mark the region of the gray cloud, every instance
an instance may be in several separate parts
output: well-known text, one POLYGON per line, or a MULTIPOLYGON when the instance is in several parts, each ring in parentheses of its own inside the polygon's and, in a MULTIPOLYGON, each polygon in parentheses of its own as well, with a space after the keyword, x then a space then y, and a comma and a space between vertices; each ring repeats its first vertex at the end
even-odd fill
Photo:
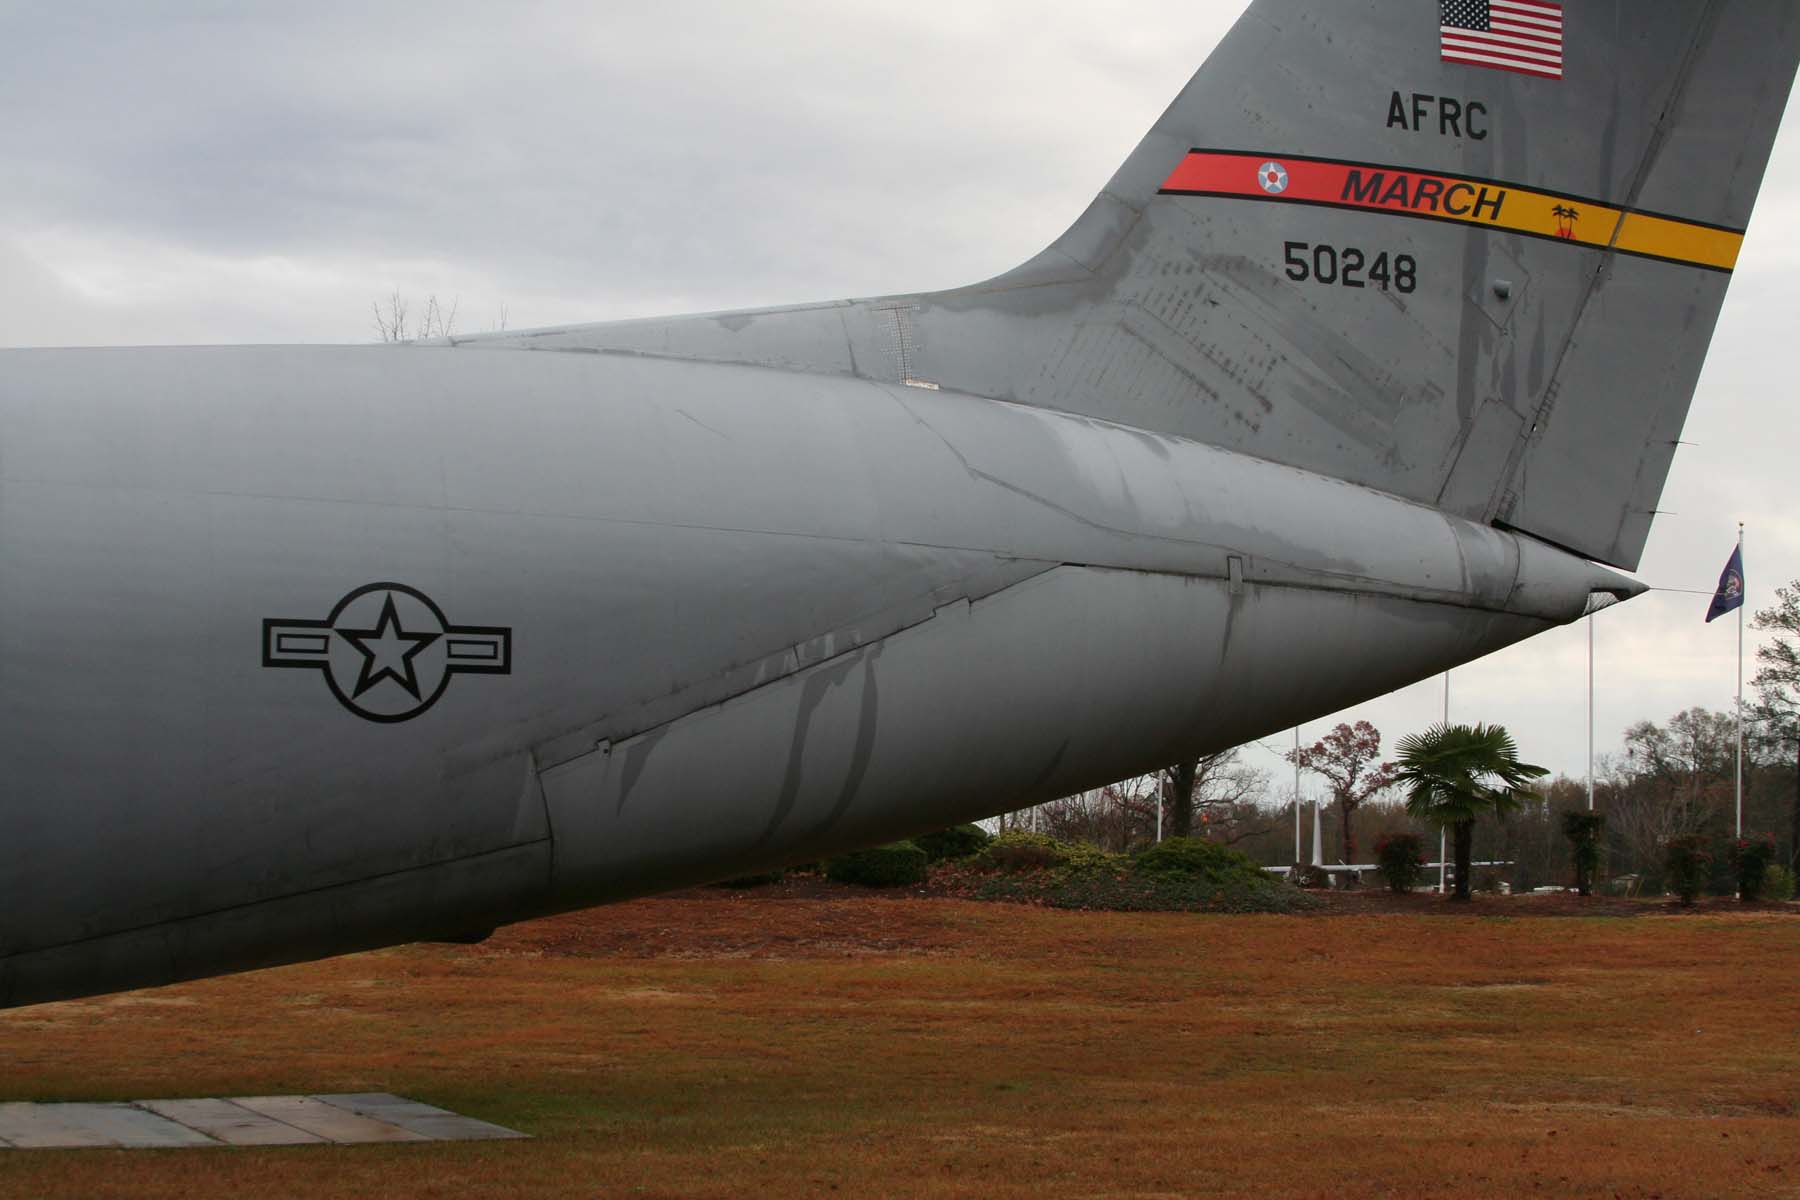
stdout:
POLYGON ((49 20, 0 22, 0 102, 31 117, 0 130, 0 161, 28 184, 3 201, 9 229, 75 228, 228 256, 265 255, 441 263, 531 294, 591 294, 593 307, 549 321, 655 311, 659 300, 706 307, 946 285, 1005 268, 1061 231, 1169 99, 1232 14, 1196 23, 1165 3, 1140 14, 1184 35, 1151 45, 1018 4, 973 5, 937 12, 791 3, 760 5, 674 3, 659 7, 564 4, 451 6, 407 16, 337 4, 252 9, 253 17, 206 7, 64 8, 49 20))

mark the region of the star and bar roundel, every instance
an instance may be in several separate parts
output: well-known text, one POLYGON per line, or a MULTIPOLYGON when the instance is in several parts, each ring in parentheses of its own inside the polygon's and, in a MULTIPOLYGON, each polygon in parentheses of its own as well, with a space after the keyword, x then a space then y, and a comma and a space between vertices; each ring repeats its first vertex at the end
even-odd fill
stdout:
POLYGON ((373 722, 396 723, 420 716, 440 699, 455 674, 510 674, 512 630, 506 627, 450 624, 436 603, 415 588, 395 582, 376 582, 358 588, 341 599, 324 620, 274 618, 263 621, 262 666, 321 671, 332 694, 351 713, 373 722))

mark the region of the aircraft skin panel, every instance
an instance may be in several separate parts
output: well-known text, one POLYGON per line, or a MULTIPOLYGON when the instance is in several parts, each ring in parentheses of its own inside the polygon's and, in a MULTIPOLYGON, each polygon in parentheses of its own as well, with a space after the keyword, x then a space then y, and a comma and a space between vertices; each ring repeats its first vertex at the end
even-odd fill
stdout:
POLYGON ((1067 793, 1266 734, 1481 656, 1642 588, 1600 564, 1636 564, 1800 59, 1800 9, 1786 0, 1568 0, 1527 74, 1458 61, 1440 6, 1375 0, 1258 0, 1069 232, 1024 266, 972 287, 836 303, 451 339, 437 346, 0 351, 0 861, 0 1007, 428 938, 476 936, 496 923, 803 859, 1067 793))
POLYGON ((969 605, 944 609, 930 621, 818 668, 546 772, 545 791, 557 833, 555 878, 560 905, 581 906, 716 877, 726 862, 773 866, 936 828, 997 806, 1011 808, 1126 776, 1176 753, 1197 728, 1222 745, 1238 743, 1305 694, 1355 702, 1466 653, 1481 653, 1547 627, 1538 619, 1429 606, 1392 598, 1248 584, 1236 597, 1225 580, 1068 566, 969 605), (1407 646, 1398 657, 1376 665, 1345 646, 1407 646), (723 758, 739 768, 723 775, 706 766, 723 758))
MULTIPOLYGON (((769 823, 784 794, 796 815, 750 837, 722 809, 682 848, 655 849, 620 829, 592 835, 615 851, 680 859, 683 879, 737 857, 787 853, 818 823, 811 792, 778 779, 761 801, 756 770, 807 774, 808 755, 853 753, 859 735, 818 736, 790 767, 798 715, 769 689, 813 671, 876 679, 856 663, 963 606, 1018 594, 1072 562, 1148 589, 1181 579, 1279 593, 1346 614, 1419 609, 1436 631, 1419 649, 1448 661, 1578 615, 1593 588, 1632 592, 1630 581, 1538 545, 1375 492, 1158 433, 950 393, 756 369, 605 356, 476 355, 364 348, 0 352, 0 772, 36 782, 37 803, 0 809, 1 951, 19 997, 25 958, 185 921, 254 931, 257 905, 293 914, 305 894, 342 898, 359 881, 455 877, 453 865, 553 843, 559 865, 585 861, 581 788, 594 756, 666 770, 649 746, 697 712, 750 711, 764 757, 730 750, 742 808, 769 823), (334 456, 392 465, 397 478, 378 485, 334 456), (404 640, 442 631, 413 661, 404 640)), ((602 890, 642 888, 656 873, 558 865, 557 883, 477 906, 517 916, 602 890)), ((1187 688, 1204 661, 1245 689, 1229 653, 1234 603, 1163 618, 1190 648, 1187 688)), ((1042 648, 1037 657, 991 659, 994 712, 1020 707, 1062 667, 1042 648)), ((1169 749, 1165 727, 1113 728, 1097 761, 1149 764, 1169 749)), ((823 834, 835 842, 918 812, 872 800, 847 807, 823 834)), ((1333 651, 1357 679, 1379 689, 1406 654, 1371 640, 1364 655, 1333 651)), ((981 656, 961 652, 968 671, 942 678, 947 693, 988 686, 981 656)), ((917 773, 936 722, 910 734, 888 716, 917 773)), ((994 794, 952 788, 943 802, 973 816, 994 794)), ((419 908, 419 936, 443 928, 443 911, 419 908)), ((1234 735, 1237 725, 1214 718, 1205 740, 1234 735)), ((366 945, 354 922, 339 925, 345 945, 366 945)), ((1108 643, 1138 626, 1127 607, 1108 643)))
POLYGON ((150 922, 0 958, 0 1007, 21 1006, 287 964, 421 940, 460 941, 479 936, 547 901, 551 876, 551 844, 544 840, 387 874, 356 879, 181 918, 150 922))
POLYGON ((18 953, 0 960, 0 1001, 14 1005, 262 966, 410 940, 454 938, 525 917, 648 893, 888 839, 977 815, 999 802, 1019 803, 1112 779, 1188 743, 1197 727, 1229 740, 1294 704, 1353 702, 1413 672, 1426 673, 1540 632, 1546 620, 1393 599, 1258 585, 1234 598, 1226 581, 1065 566, 973 605, 953 605, 908 630, 628 741, 571 760, 542 774, 555 834, 547 841, 18 953), (1341 651, 1345 642, 1399 649, 1378 662, 1341 651))

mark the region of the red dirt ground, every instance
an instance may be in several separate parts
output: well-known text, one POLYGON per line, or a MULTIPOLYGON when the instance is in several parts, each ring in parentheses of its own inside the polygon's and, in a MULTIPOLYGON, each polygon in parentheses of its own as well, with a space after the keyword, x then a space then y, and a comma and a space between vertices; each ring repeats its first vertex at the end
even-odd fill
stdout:
POLYGON ((477 946, 417 946, 151 991, 0 1013, 0 1096, 11 1099, 110 1099, 391 1089, 535 1134, 532 1142, 192 1151, 0 1151, 0 1196, 660 1196, 1164 1197, 1800 1196, 1800 927, 1790 906, 1748 912, 1727 903, 1675 917, 1644 901, 1485 897, 1465 909, 1431 897, 1333 894, 1323 915, 1300 917, 1090 913, 855 892, 813 882, 741 894, 709 888, 516 926, 477 946))

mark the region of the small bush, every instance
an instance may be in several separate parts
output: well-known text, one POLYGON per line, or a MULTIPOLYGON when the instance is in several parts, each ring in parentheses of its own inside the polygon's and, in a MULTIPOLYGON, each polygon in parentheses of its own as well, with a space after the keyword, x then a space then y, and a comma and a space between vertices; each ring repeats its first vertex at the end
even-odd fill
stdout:
POLYGON ((1104 910, 1108 912, 1297 912, 1318 907, 1318 901, 1272 875, 1235 850, 1198 838, 1171 838, 1133 859, 1079 842, 1063 842, 1035 833, 1002 833, 970 864, 986 874, 973 887, 977 900, 1003 900, 1062 909, 1104 910))
POLYGON ((1399 894, 1407 893, 1417 886, 1424 876, 1425 862, 1422 839, 1412 833, 1398 833, 1381 838, 1376 845, 1378 869, 1392 892, 1399 894))
POLYGON ((1213 876, 1239 874, 1247 871, 1261 874, 1261 869, 1246 854, 1203 838, 1169 838, 1146 849, 1131 864, 1135 873, 1152 875, 1169 874, 1213 876))
POLYGON ((975 824, 961 824, 914 837, 912 841, 926 852, 931 862, 960 860, 978 854, 986 848, 994 838, 975 824))
POLYGON ((1763 882, 1762 897, 1765 901, 1785 902, 1793 899, 1795 894, 1795 876, 1787 867, 1777 864, 1771 864, 1765 871, 1763 882))
POLYGON ((997 870, 1010 872, 1036 870, 1065 865, 1068 861, 1068 846, 1046 835, 1010 830, 995 837, 980 855, 982 864, 997 870))
POLYGON ((1605 825, 1604 813, 1581 810, 1570 810, 1563 814, 1563 832, 1570 843, 1577 891, 1582 896, 1591 896, 1595 876, 1601 860, 1602 837, 1605 825))
POLYGON ((978 857, 979 864, 990 869, 1009 873, 1055 869, 1114 869, 1126 862, 1123 857, 1083 843, 1065 843, 1047 835, 1020 831, 1010 831, 994 838, 978 857))
POLYGON ((1038 904, 1058 908, 1112 911, 1294 912, 1316 907, 1319 902, 1262 869, 1242 853, 1198 839, 1171 839, 1134 859, 1081 843, 1063 843, 1043 835, 1017 832, 999 835, 970 865, 975 882, 970 893, 977 899, 1038 904))
POLYGON ((886 845, 854 852, 829 859, 826 864, 826 876, 833 881, 869 887, 899 887, 925 882, 929 860, 926 852, 909 840, 886 845))
POLYGON ((1713 859, 1704 838, 1699 835, 1690 834, 1670 838, 1665 845, 1665 866, 1669 886, 1684 906, 1692 905, 1704 890, 1713 859))
POLYGON ((1232 913, 1291 913, 1317 908, 1321 902, 1267 872, 1222 878, 1176 873, 1141 873, 1134 871, 1084 870, 1070 872, 1058 882, 1032 890, 1024 881, 1051 877, 993 876, 994 885, 1014 885, 1011 896, 1003 886, 990 888, 983 898, 1024 900, 1057 908, 1097 911, 1166 911, 1232 913))
POLYGON ((1735 875, 1738 894, 1743 903, 1755 902, 1763 898, 1767 872, 1775 857, 1775 842, 1772 833, 1735 839, 1730 846, 1730 863, 1735 875))

